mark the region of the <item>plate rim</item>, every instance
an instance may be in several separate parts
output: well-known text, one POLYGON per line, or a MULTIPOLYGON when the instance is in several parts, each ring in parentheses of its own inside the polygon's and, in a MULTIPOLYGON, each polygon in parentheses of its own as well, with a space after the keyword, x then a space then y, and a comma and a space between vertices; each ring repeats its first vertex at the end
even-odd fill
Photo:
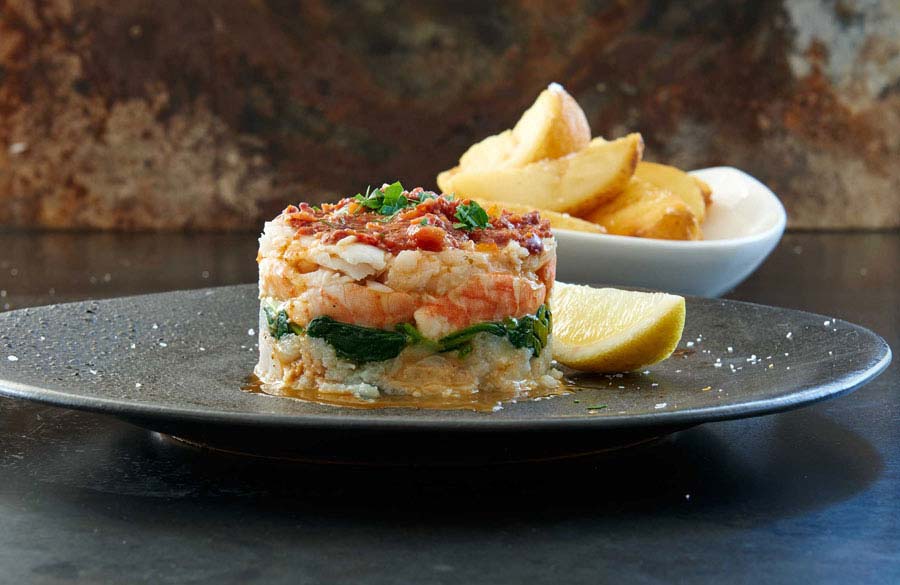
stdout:
MULTIPOLYGON (((838 380, 779 396, 728 405, 716 405, 650 413, 623 415, 612 414, 531 418, 492 418, 490 411, 467 418, 412 418, 403 416, 403 412, 411 409, 389 408, 366 410, 378 415, 287 414, 243 412, 231 412, 206 408, 183 408, 138 401, 82 396, 0 378, 0 395, 59 407, 108 415, 134 422, 160 420, 171 422, 305 430, 344 428, 350 430, 472 432, 547 431, 601 431, 690 425, 760 416, 791 410, 848 394, 873 380, 886 370, 892 360, 892 349, 884 338, 867 328, 842 319, 844 324, 872 338, 880 347, 880 357, 838 380)), ((179 293, 201 293, 254 287, 253 283, 193 289, 179 289, 170 291, 59 303, 18 309, 3 314, 27 313, 37 309, 179 293)), ((806 311, 729 299, 715 299, 686 295, 686 299, 712 305, 727 303, 766 308, 779 308, 816 318, 829 318, 823 315, 806 311)))

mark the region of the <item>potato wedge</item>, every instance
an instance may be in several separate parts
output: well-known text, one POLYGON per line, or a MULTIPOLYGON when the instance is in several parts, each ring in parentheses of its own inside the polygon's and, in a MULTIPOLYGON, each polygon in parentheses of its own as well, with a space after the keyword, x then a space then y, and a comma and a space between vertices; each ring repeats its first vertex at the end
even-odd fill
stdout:
POLYGON ((538 209, 532 206, 516 203, 489 201, 478 201, 491 217, 499 216, 504 210, 516 214, 524 214, 533 211, 538 211, 542 217, 548 220, 552 228, 594 233, 606 233, 605 229, 600 225, 577 218, 567 214, 544 209, 538 209))
POLYGON ((584 218, 604 226, 610 234, 673 240, 700 240, 702 235, 699 221, 686 203, 679 197, 670 191, 638 178, 633 178, 623 192, 612 201, 597 208, 584 218))
POLYGON ((653 162, 641 161, 635 171, 635 177, 650 183, 662 189, 666 189, 683 200, 700 222, 704 222, 706 211, 706 204, 702 189, 694 178, 678 168, 653 162))
POLYGON ((591 140, 590 130, 585 114, 576 101, 559 84, 553 84, 541 93, 533 104, 521 117, 513 129, 491 136, 472 146, 461 156, 459 166, 467 170, 482 170, 522 166, 547 158, 558 158, 583 149, 591 140))
POLYGON ((712 203, 712 190, 710 186, 704 181, 692 175, 691 177, 699 187, 707 209, 712 203))
POLYGON ((473 171, 458 167, 442 173, 438 176, 438 184, 442 191, 477 200, 501 201, 566 213, 579 217, 614 198, 626 187, 642 155, 643 142, 640 134, 635 133, 613 141, 594 139, 582 150, 561 158, 541 160, 518 168, 504 168, 473 171))

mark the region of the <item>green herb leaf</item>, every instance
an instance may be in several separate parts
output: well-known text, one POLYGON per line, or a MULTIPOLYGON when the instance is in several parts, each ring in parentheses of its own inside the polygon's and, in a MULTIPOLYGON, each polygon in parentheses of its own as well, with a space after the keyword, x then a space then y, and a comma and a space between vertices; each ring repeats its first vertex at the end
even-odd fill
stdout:
POLYGON ((406 336, 408 344, 422 344, 424 345, 433 351, 439 351, 440 349, 439 344, 425 337, 412 324, 404 323, 397 325, 396 330, 406 336))
POLYGON ((392 215, 407 207, 415 205, 415 202, 411 201, 403 194, 404 190, 401 183, 398 181, 381 189, 371 190, 367 188, 366 194, 357 194, 352 198, 364 208, 385 215, 392 215))
POLYGON ((517 348, 528 348, 533 350, 535 357, 539 356, 547 344, 549 335, 552 329, 552 315, 546 305, 541 305, 535 315, 530 315, 519 318, 509 318, 504 321, 509 341, 517 348))
POLYGON ((475 201, 471 201, 467 204, 460 204, 457 208, 454 216, 459 222, 452 224, 454 228, 467 230, 476 229, 484 229, 490 226, 489 220, 489 216, 485 210, 475 201))
POLYGON ((473 338, 478 334, 484 332, 501 337, 506 336, 507 331, 503 323, 487 322, 474 325, 457 331, 438 340, 439 351, 446 352, 456 350, 463 350, 464 347, 470 346, 473 338))
MULTIPOLYGON (((425 337, 410 323, 399 324, 394 332, 342 323, 326 316, 318 317, 309 322, 305 332, 308 336, 323 339, 333 347, 338 357, 357 363, 380 361, 394 358, 408 345, 421 344, 435 352, 458 351, 458 357, 463 358, 472 351, 472 341, 479 333, 488 333, 495 336, 507 338, 514 347, 532 349, 534 356, 538 357, 547 344, 547 338, 551 330, 551 315, 546 306, 542 305, 535 315, 498 322, 483 322, 454 332, 435 342, 425 337)), ((285 313, 282 324, 278 319, 283 310, 277 314, 267 308, 266 314, 275 338, 290 332, 303 333, 303 329, 289 322, 285 313)))
POLYGON ((404 190, 400 182, 398 181, 382 189, 384 204, 387 205, 395 205, 399 200, 404 190))
POLYGON ((272 307, 267 306, 263 308, 269 332, 276 340, 280 340, 284 335, 292 333, 298 335, 304 332, 302 327, 290 322, 286 311, 282 310, 275 311, 272 307))
POLYGON ((382 204, 383 197, 379 198, 376 194, 381 192, 377 190, 373 193, 370 186, 367 187, 365 195, 358 193, 354 196, 354 200, 356 201, 364 207, 371 209, 379 209, 382 204))
POLYGON ((306 332, 309 337, 323 339, 333 347, 338 357, 360 364, 368 362, 379 361, 395 358, 407 344, 407 334, 400 332, 395 332, 353 325, 339 322, 330 317, 322 316, 314 319, 307 325, 306 332))

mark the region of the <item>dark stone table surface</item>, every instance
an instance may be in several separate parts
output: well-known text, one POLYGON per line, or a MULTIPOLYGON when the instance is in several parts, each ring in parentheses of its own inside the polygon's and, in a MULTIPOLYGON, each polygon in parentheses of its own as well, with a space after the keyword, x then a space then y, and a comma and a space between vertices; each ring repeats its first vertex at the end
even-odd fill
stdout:
MULTIPOLYGON (((761 418, 703 425, 648 446, 596 459, 564 463, 473 469, 375 469, 305 466, 208 454, 184 448, 112 418, 0 398, 0 582, 5 583, 524 583, 900 583, 900 367, 897 359, 882 376, 851 395, 796 411, 761 418)), ((0 306, 7 309, 55 302, 254 281, 255 240, 251 235, 120 235, 0 233, 0 306)), ((765 265, 729 297, 820 312, 867 326, 885 337, 895 350, 900 344, 900 233, 789 233, 765 265)))

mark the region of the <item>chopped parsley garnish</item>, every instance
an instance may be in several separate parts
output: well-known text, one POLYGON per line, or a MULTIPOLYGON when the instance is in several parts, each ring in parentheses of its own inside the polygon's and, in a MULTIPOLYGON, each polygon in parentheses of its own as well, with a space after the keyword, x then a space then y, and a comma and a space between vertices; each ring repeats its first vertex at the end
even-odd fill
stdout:
POLYGON ((365 195, 358 193, 352 198, 364 208, 378 213, 384 215, 392 215, 405 208, 416 205, 418 202, 409 200, 404 194, 404 189, 401 183, 398 181, 380 189, 371 190, 367 188, 365 195))
POLYGON ((467 204, 460 203, 457 208, 454 217, 459 221, 453 224, 454 228, 466 230, 479 229, 484 229, 490 226, 489 220, 489 216, 485 210, 475 201, 471 201, 467 204))
MULTIPOLYGON (((388 217, 382 220, 373 220, 380 222, 390 221, 392 217, 402 210, 419 204, 430 199, 437 199, 439 195, 431 191, 423 191, 418 194, 418 199, 411 199, 407 196, 401 183, 398 181, 378 189, 367 188, 365 194, 357 193, 352 199, 360 206, 358 211, 362 210, 377 213, 388 217)), ((484 229, 490 227, 490 218, 486 211, 475 201, 457 205, 454 217, 457 221, 452 224, 454 228, 463 230, 484 229)), ((428 219, 422 219, 419 225, 429 225, 428 219)), ((453 194, 443 196, 449 201, 453 201, 453 194)))

